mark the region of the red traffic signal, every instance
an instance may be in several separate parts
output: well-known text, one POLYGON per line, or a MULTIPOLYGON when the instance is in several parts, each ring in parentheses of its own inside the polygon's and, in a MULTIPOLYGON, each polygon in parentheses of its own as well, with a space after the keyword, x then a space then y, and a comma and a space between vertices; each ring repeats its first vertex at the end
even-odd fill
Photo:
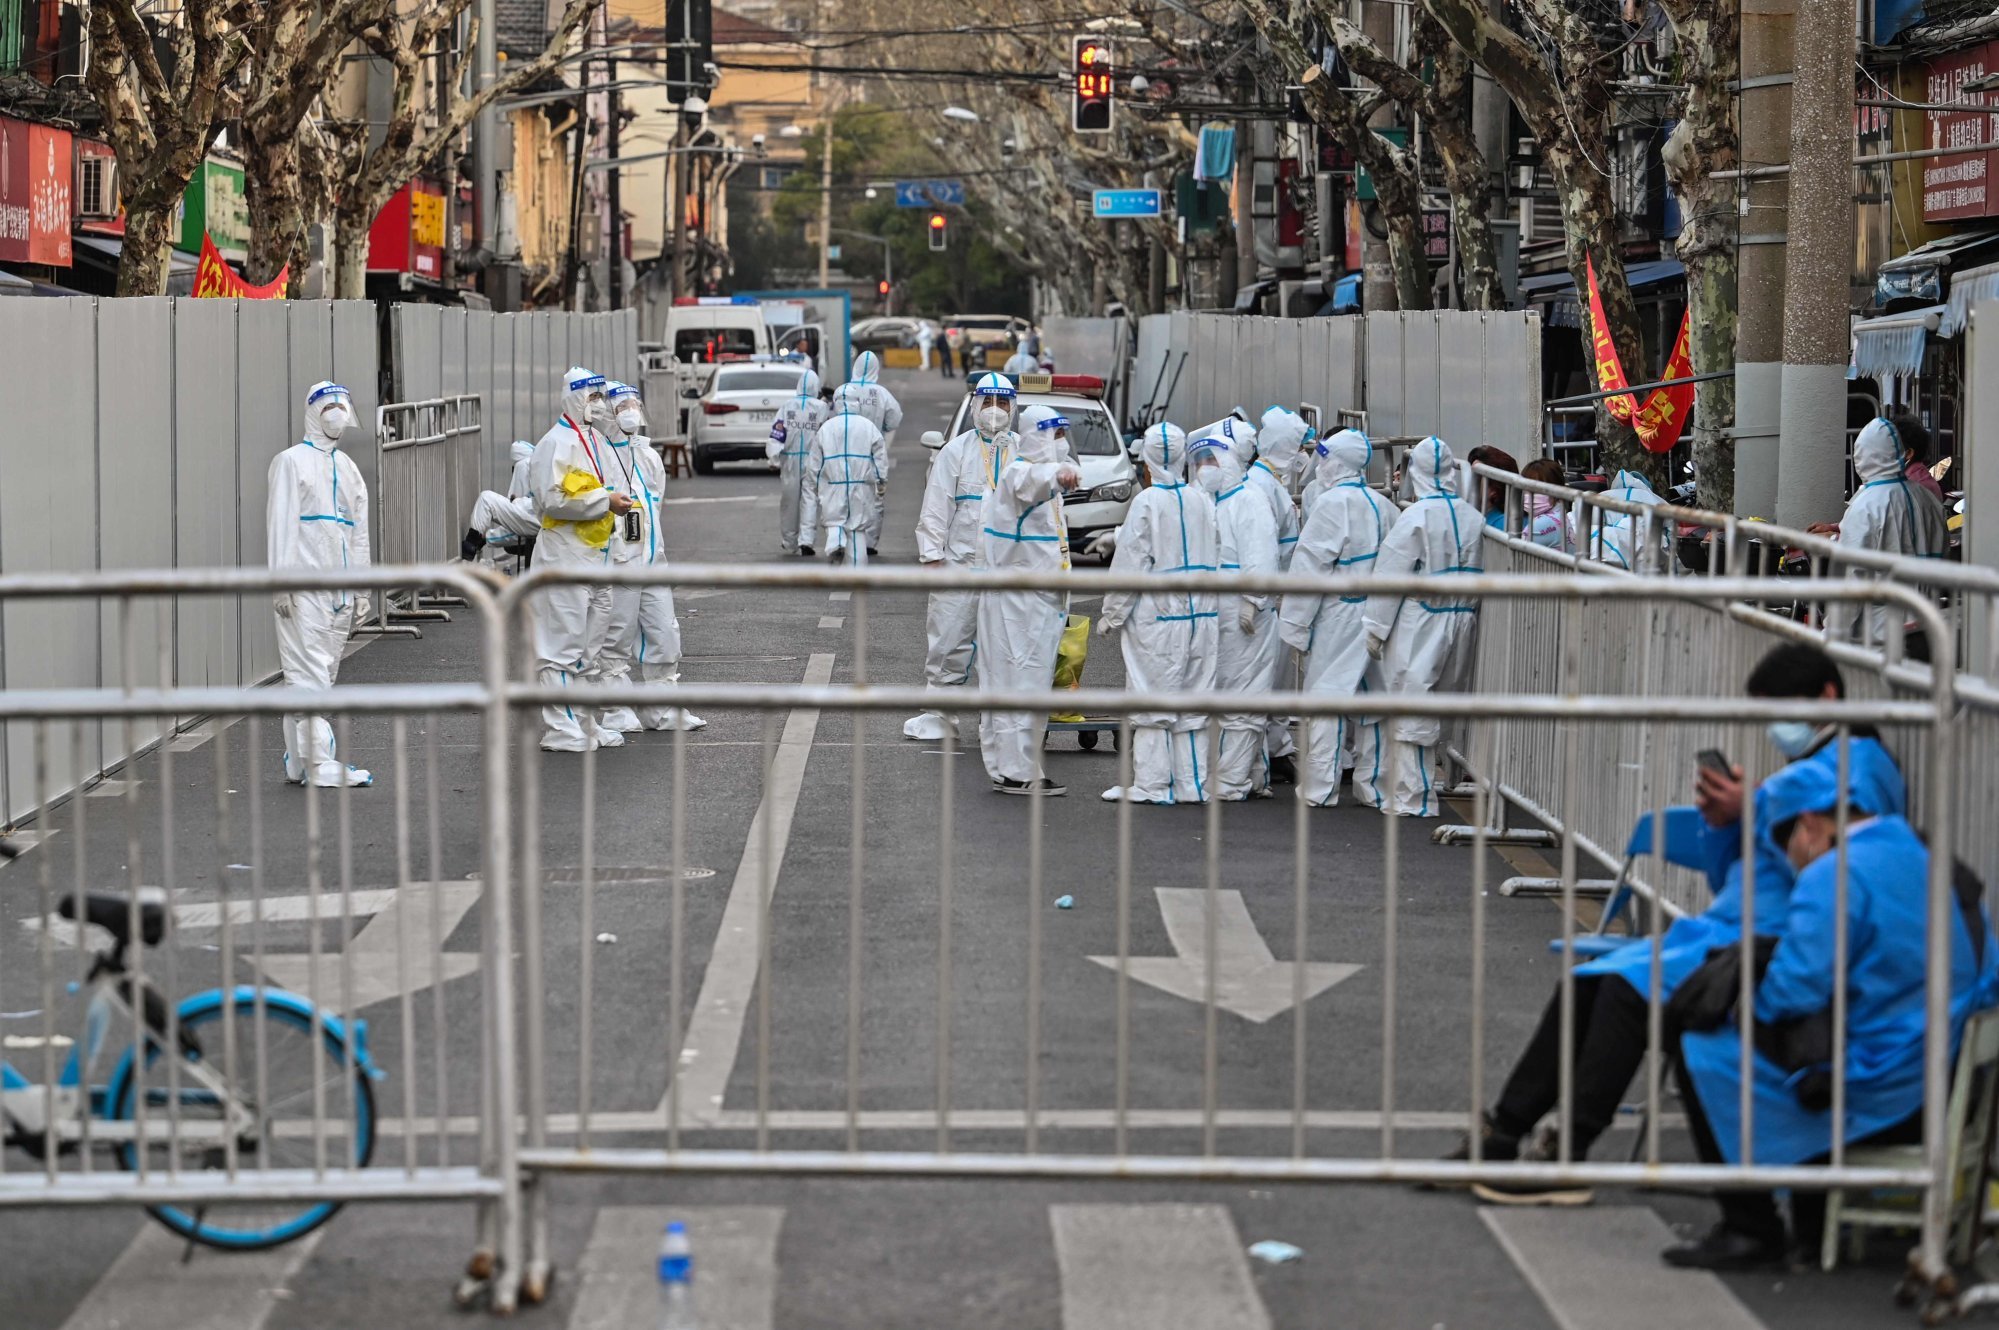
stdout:
POLYGON ((1086 36, 1074 38, 1072 130, 1078 133, 1101 133, 1110 131, 1113 96, 1113 67, 1111 47, 1101 39, 1086 36))
POLYGON ((948 216, 942 212, 932 212, 928 217, 929 249, 939 251, 946 249, 948 241, 948 216))
POLYGON ((886 279, 878 281, 877 287, 878 295, 885 297, 889 294, 890 288, 890 284, 886 279))

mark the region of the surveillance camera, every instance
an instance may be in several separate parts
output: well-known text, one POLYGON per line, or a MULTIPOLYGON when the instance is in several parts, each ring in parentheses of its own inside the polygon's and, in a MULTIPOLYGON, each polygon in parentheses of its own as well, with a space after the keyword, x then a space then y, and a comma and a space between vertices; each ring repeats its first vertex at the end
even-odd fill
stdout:
POLYGON ((708 109, 706 101, 698 96, 690 96, 683 101, 681 108, 683 115, 690 117, 698 117, 705 114, 708 109))
POLYGON ((751 146, 758 148, 762 148, 766 143, 766 136, 761 133, 752 134, 751 141, 751 146))
POLYGON ((1150 86, 1149 80, 1142 74, 1136 74, 1130 79, 1129 89, 1132 96, 1141 96, 1145 94, 1150 86))

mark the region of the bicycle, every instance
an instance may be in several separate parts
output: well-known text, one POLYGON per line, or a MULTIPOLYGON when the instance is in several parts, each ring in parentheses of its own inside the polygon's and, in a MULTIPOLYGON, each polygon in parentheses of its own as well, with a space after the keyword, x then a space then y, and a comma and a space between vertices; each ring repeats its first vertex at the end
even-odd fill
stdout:
MULTIPOLYGON (((91 952, 84 984, 89 990, 81 1040, 59 1038, 44 1046, 45 1066, 64 1042, 70 1050, 54 1083, 31 1081, 0 1055, 0 1145, 17 1146, 34 1157, 108 1150, 124 1170, 169 1175, 185 1170, 291 1169, 314 1172, 368 1166, 376 1137, 372 1082, 382 1076, 367 1056, 365 1020, 348 1023, 295 992, 255 985, 208 989, 182 1000, 170 1020, 165 994, 127 969, 126 958, 135 934, 141 947, 158 947, 169 931, 166 899, 86 892, 81 919, 111 935, 112 946, 91 952), (116 1030, 135 1029, 134 992, 146 1026, 144 1067, 135 1067, 137 1036, 126 1036, 122 1055, 104 1084, 94 1084, 94 1069, 116 1030), (169 1043, 178 1046, 179 1057, 164 1058, 169 1043)), ((152 1217, 190 1241, 228 1250, 263 1250, 292 1241, 323 1225, 339 1208, 338 1202, 261 1201, 147 1206, 152 1217)), ((76 921, 79 913, 75 894, 66 894, 57 907, 62 918, 76 921)), ((0 860, 19 852, 0 839, 0 860)))

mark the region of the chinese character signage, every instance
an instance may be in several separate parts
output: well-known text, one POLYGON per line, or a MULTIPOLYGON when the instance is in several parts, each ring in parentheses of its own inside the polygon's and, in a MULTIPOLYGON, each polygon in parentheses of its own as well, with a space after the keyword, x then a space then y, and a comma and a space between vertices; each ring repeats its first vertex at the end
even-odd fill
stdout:
POLYGON ((0 117, 0 260, 63 267, 72 266, 72 136, 68 131, 0 117))
POLYGON ((371 224, 367 265, 369 271, 409 273, 434 280, 442 278, 447 209, 445 197, 436 186, 423 180, 403 186, 380 210, 371 224))
MULTIPOLYGON (((1695 384, 1654 389, 1641 404, 1631 392, 1607 399, 1603 405, 1611 415, 1630 424, 1645 449, 1656 454, 1670 452, 1679 439, 1695 402, 1695 384)), ((1592 261, 1586 259, 1591 338, 1599 391, 1614 392, 1629 386, 1607 324, 1600 288, 1592 261)), ((1668 381, 1691 377, 1690 336, 1690 306, 1661 378, 1668 381)))
MULTIPOLYGON (((1938 57, 1929 62, 1925 101, 1934 104, 1963 104, 1965 111, 1930 110, 1925 114, 1928 149, 1984 144, 1999 141, 1999 115, 1984 108, 1991 104, 1999 112, 1992 93, 1966 90, 1966 86, 1987 78, 1988 70, 1999 69, 1999 43, 1989 42, 1938 57)), ((1999 154, 1986 150, 1924 159, 1921 164, 1924 219, 1931 222, 1999 215, 1999 196, 1993 192, 1992 180, 1999 154)))

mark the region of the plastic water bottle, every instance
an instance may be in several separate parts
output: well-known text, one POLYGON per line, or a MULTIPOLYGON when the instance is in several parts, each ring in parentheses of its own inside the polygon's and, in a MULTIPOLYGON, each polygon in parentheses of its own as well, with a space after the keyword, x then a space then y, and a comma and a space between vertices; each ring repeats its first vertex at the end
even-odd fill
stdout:
POLYGON ((692 1293, 693 1263, 691 1247, 684 1222, 672 1221, 666 1227, 660 1248, 657 1268, 661 1300, 660 1330, 698 1330, 692 1293))

